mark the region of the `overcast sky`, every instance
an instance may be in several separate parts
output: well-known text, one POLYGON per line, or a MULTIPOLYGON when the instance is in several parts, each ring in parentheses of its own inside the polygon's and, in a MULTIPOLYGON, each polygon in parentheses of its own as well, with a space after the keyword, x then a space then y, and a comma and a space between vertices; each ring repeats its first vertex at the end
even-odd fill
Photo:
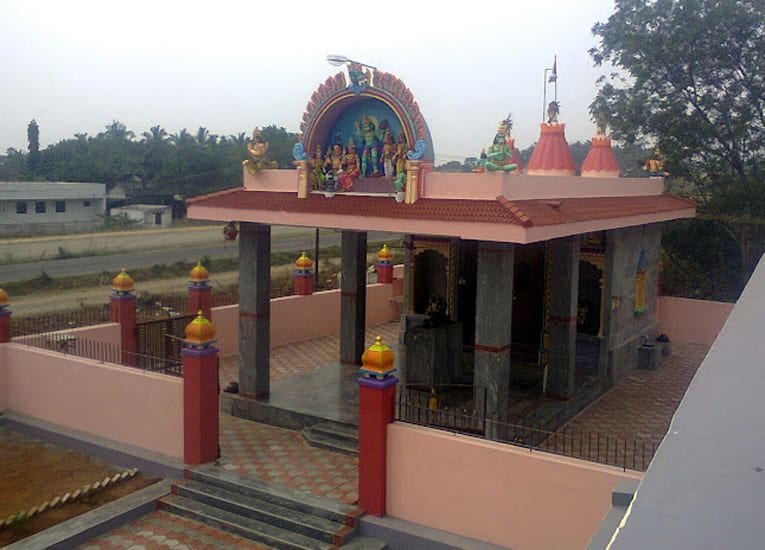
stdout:
POLYGON ((537 141, 542 120, 544 71, 557 55, 558 96, 568 141, 589 140, 595 131, 587 109, 596 91, 595 80, 606 70, 594 68, 587 51, 596 44, 590 28, 598 21, 605 21, 613 10, 613 0, 565 1, 561 0, 450 2, 420 2, 392 0, 369 2, 311 2, 275 0, 184 2, 130 0, 126 2, 71 0, 59 1, 0 0, 0 150, 27 148, 26 128, 31 118, 38 120, 41 148, 81 132, 94 136, 116 119, 138 134, 158 124, 171 133, 205 126, 212 134, 229 135, 274 123, 296 133, 308 100, 318 84, 339 70, 326 62, 327 54, 342 54, 396 75, 411 89, 432 134, 437 163, 474 156, 491 143, 498 122, 512 112, 516 145, 521 149, 537 141))

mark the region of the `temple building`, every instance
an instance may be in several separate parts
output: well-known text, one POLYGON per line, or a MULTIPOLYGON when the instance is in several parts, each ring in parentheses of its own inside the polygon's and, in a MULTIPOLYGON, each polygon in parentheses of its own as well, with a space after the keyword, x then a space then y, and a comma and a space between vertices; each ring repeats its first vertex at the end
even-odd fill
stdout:
POLYGON ((348 81, 343 71, 328 79, 312 94, 301 123, 301 135, 294 151, 296 170, 269 169, 266 145, 255 134, 243 170, 243 186, 187 200, 189 218, 237 223, 239 229, 240 271, 240 399, 257 401, 269 395, 270 227, 275 224, 342 230, 340 357, 345 364, 358 365, 364 352, 367 231, 402 233, 405 251, 404 294, 397 365, 403 384, 460 384, 474 387, 473 406, 480 400, 487 415, 508 416, 515 392, 534 385, 546 397, 574 403, 572 415, 636 367, 651 363, 657 331, 656 316, 662 222, 695 216, 695 203, 665 192, 663 178, 620 178, 608 137, 598 134, 578 177, 557 112, 541 125, 539 142, 524 172, 510 137, 508 120, 501 123, 473 173, 434 173, 434 146, 423 114, 406 84, 391 74, 350 64, 348 81))

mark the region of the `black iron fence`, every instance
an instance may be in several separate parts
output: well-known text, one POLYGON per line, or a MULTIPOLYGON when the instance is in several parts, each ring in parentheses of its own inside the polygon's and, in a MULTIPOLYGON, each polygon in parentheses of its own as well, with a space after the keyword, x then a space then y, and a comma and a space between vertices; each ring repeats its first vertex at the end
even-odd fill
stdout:
POLYGON ((35 316, 13 316, 11 326, 11 337, 17 337, 26 335, 50 332, 106 323, 111 321, 111 307, 109 303, 92 306, 87 306, 79 309, 48 313, 35 316))
POLYGON ((475 389, 470 399, 464 399, 469 394, 463 393, 463 402, 453 401, 451 406, 439 401, 439 395, 445 395, 444 390, 454 391, 447 386, 435 386, 435 392, 406 387, 400 389, 397 411, 397 420, 444 430, 476 436, 525 448, 530 452, 541 451, 638 471, 646 471, 659 445, 658 441, 619 438, 595 432, 587 432, 581 429, 564 427, 553 431, 534 426, 526 426, 507 422, 498 417, 486 416, 485 411, 485 390, 475 389))
POLYGON ((477 435, 484 435, 486 430, 486 389, 468 385, 440 385, 410 384, 399 387, 399 401, 398 410, 399 418, 413 423, 442 428, 477 435))
POLYGON ((183 371, 182 357, 160 357, 147 354, 124 351, 119 344, 85 339, 73 334, 64 332, 53 332, 28 335, 15 339, 14 342, 25 345, 98 361, 102 363, 111 363, 174 376, 183 376, 183 371))
MULTIPOLYGON (((98 304, 100 305, 85 306, 75 309, 30 316, 14 316, 11 325, 11 338, 28 335, 65 330, 111 322, 111 303, 98 304)), ((180 314, 185 315, 188 311, 188 293, 152 295, 138 291, 137 296, 137 321, 172 317, 180 314)), ((239 293, 238 284, 221 288, 212 288, 212 307, 239 304, 239 293)), ((272 298, 294 294, 294 282, 292 278, 272 281, 271 294, 272 298)), ((314 290, 319 291, 338 289, 338 278, 330 274, 321 279, 314 290)))

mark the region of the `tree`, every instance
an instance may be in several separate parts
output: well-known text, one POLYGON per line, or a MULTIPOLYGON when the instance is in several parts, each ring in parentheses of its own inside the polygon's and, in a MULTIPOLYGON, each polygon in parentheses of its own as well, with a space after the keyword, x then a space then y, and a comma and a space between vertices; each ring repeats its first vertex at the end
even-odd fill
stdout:
POLYGON ((143 180, 143 185, 145 189, 146 183, 152 181, 157 173, 161 170, 163 164, 169 147, 167 131, 159 125, 150 127, 150 131, 142 133, 143 140, 141 142, 144 154, 143 171, 144 175, 143 180))
POLYGON ((39 128, 34 118, 28 125, 27 131, 28 139, 28 148, 29 154, 27 158, 28 166, 29 171, 33 174, 37 172, 40 158, 39 143, 39 128))
POLYGON ((737 243, 741 278, 747 280, 765 248, 765 88, 765 3, 759 0, 616 0, 616 9, 606 23, 596 23, 592 30, 601 43, 590 52, 597 66, 607 62, 629 75, 626 79, 616 74, 604 81, 591 107, 593 113, 605 113, 614 137, 629 143, 657 146, 665 160, 665 168, 671 175, 670 184, 700 203, 700 213, 714 219, 737 243))

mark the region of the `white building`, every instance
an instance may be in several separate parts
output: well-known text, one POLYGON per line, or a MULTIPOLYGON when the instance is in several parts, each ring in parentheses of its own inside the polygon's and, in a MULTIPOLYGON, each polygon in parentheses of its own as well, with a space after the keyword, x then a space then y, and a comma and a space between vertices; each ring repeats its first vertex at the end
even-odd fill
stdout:
POLYGON ((0 236, 63 232, 92 229, 103 223, 103 216, 105 212, 105 184, 92 183, 44 182, 0 182, 0 236))
POLYGON ((172 221, 172 210, 171 206, 161 205, 134 204, 112 208, 110 210, 110 217, 124 216, 129 220, 137 222, 142 225, 157 228, 171 227, 172 221))

